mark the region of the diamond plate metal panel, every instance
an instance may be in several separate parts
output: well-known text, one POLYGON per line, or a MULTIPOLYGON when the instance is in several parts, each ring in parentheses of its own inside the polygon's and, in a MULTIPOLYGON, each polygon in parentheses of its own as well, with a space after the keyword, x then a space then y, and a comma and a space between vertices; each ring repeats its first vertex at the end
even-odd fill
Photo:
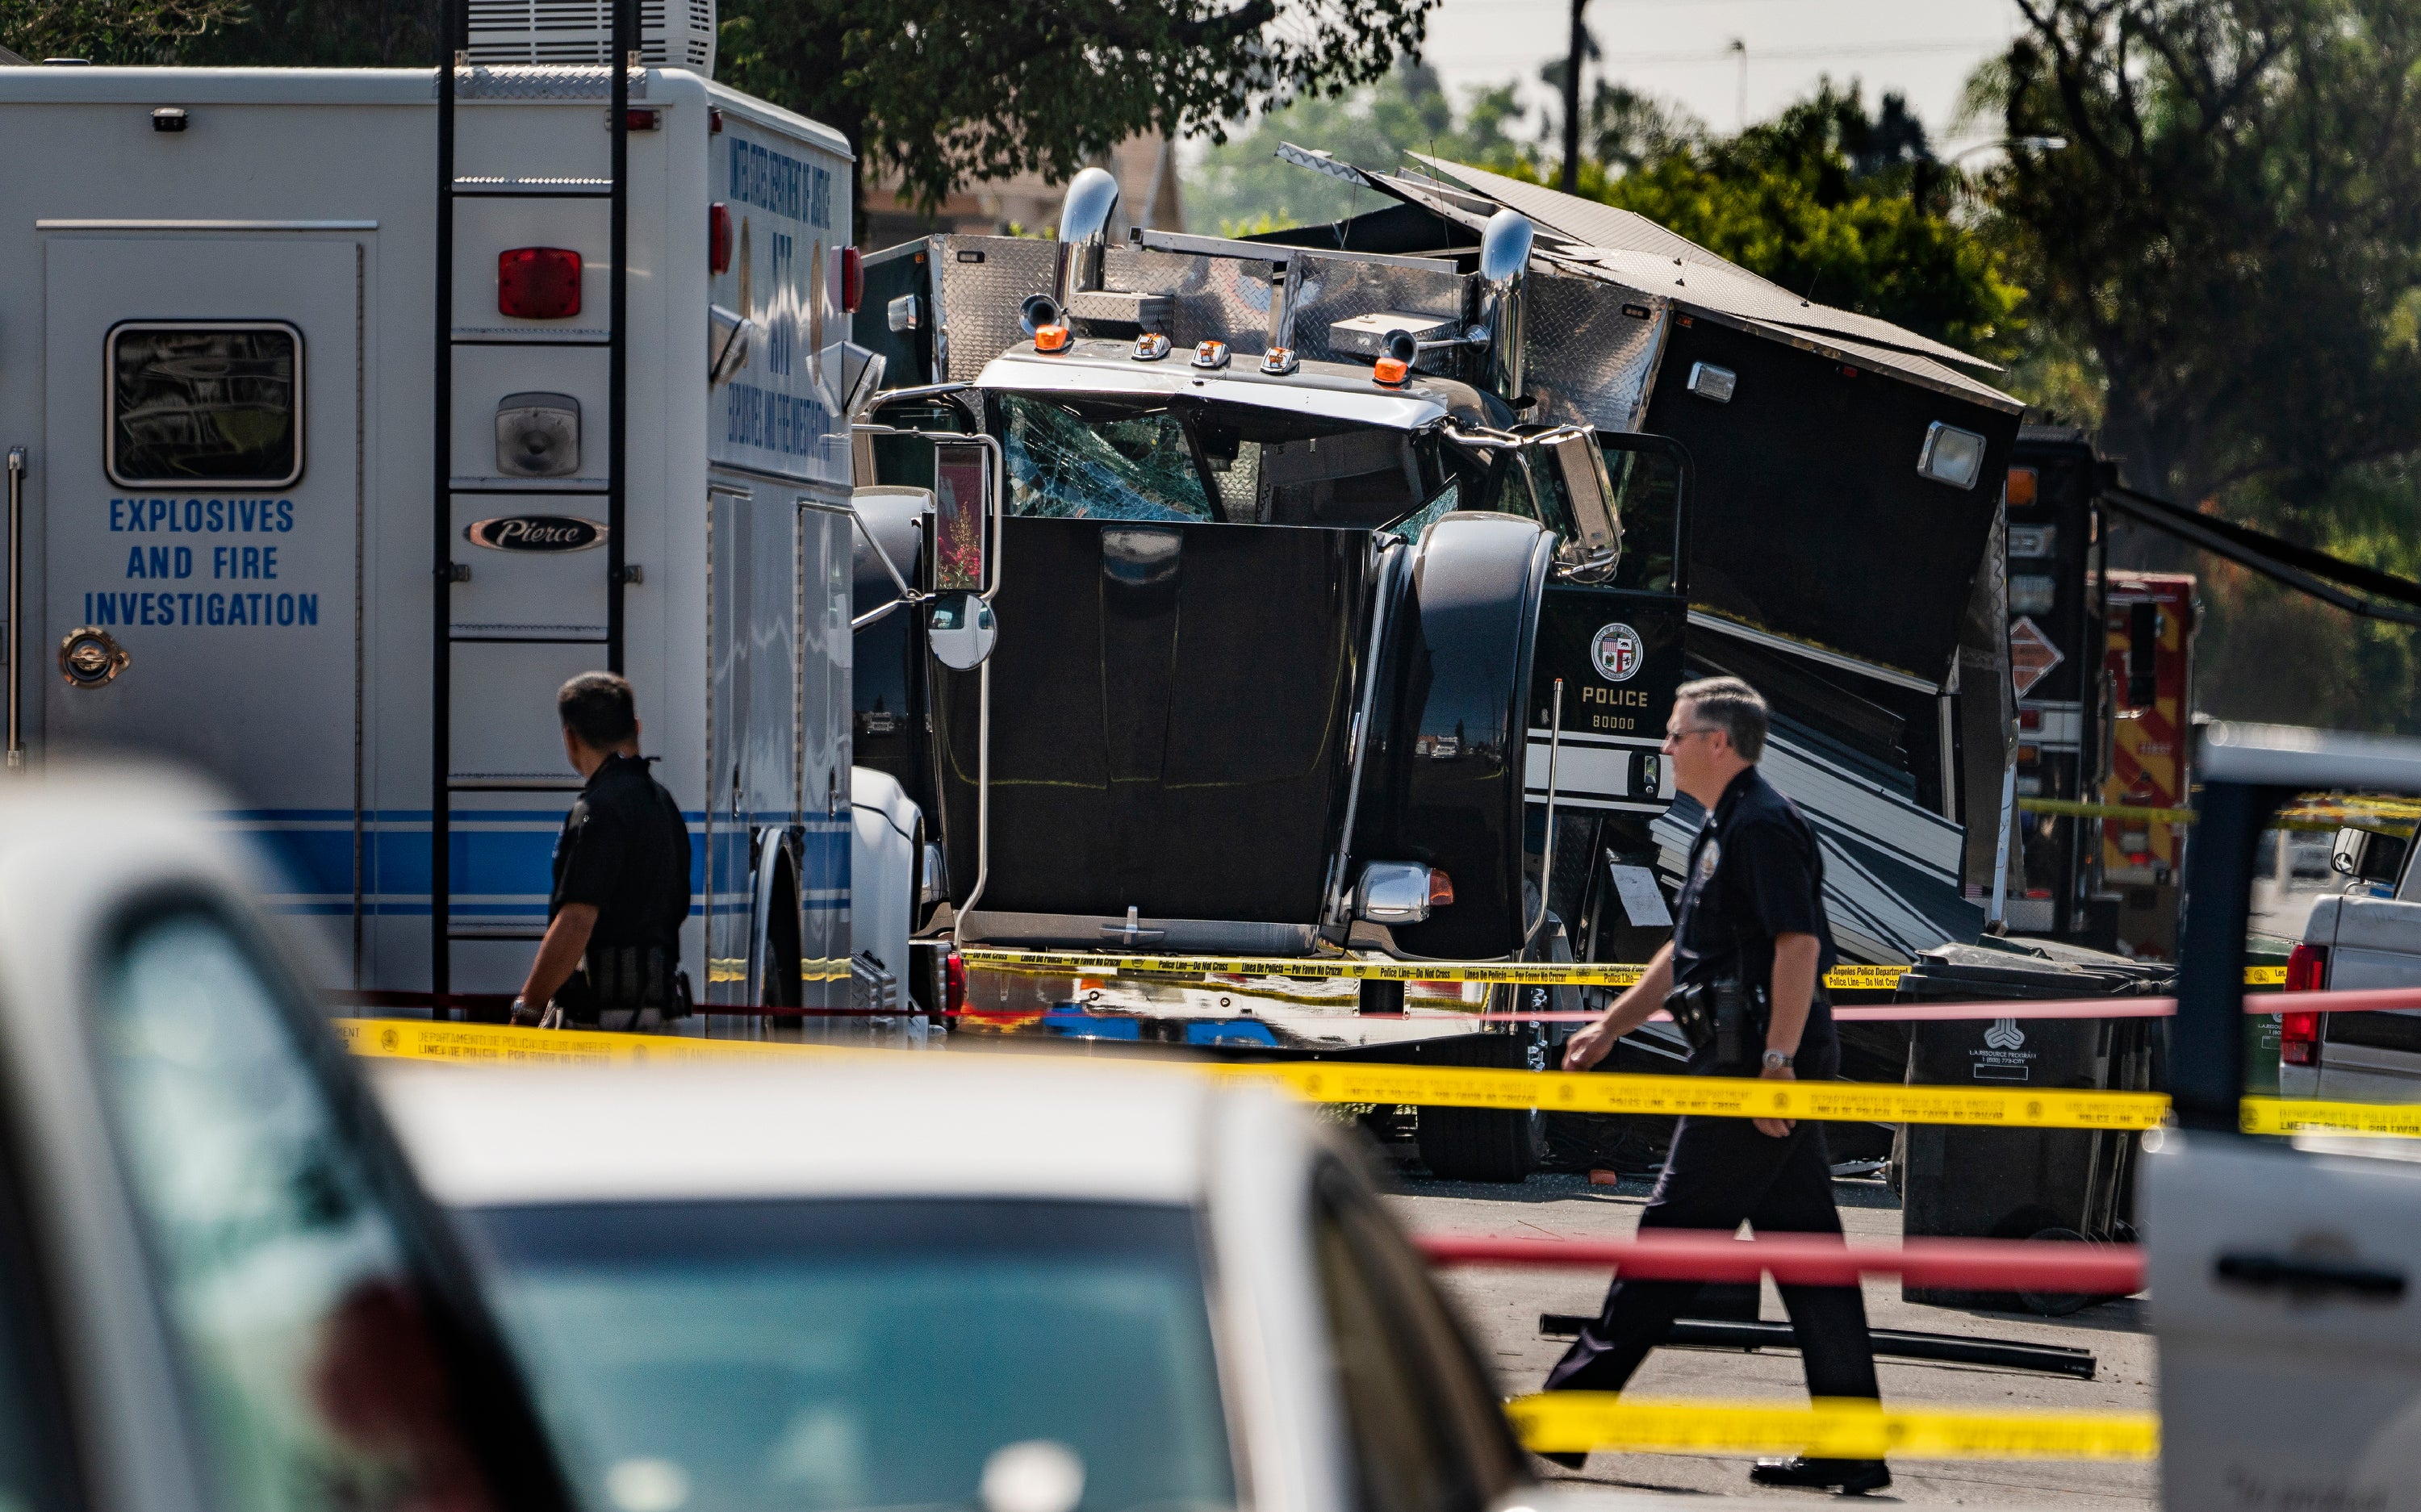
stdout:
MULTIPOLYGON (((1177 302, 1172 341, 1183 347, 1212 338, 1226 342, 1240 355, 1259 354, 1266 347, 1272 273, 1277 262, 1125 246, 1107 250, 1103 280, 1109 288, 1168 295, 1177 302)), ((1429 315, 1460 321, 1464 312, 1464 278, 1457 273, 1356 261, 1289 248, 1287 260, 1301 265, 1293 324, 1294 348, 1303 360, 1367 360, 1367 352, 1330 347, 1329 327, 1333 321, 1384 311, 1429 315)))
POLYGON ((1528 418, 1553 422, 1584 422, 1613 430, 1635 430, 1644 413, 1670 301, 1595 280, 1535 273, 1526 282, 1527 385, 1541 406, 1528 418), (1625 306, 1648 311, 1647 319, 1623 313, 1625 306))
POLYGON ((1363 262, 1304 254, 1302 288, 1296 302, 1293 325, 1296 350, 1304 360, 1362 360, 1362 354, 1349 347, 1332 348, 1329 328, 1335 321, 1379 312, 1429 315, 1459 322, 1465 315, 1465 277, 1454 273, 1363 262))
MULTIPOLYGON (((611 94, 612 73, 608 67, 528 64, 521 65, 478 65, 456 69, 456 93, 459 100, 519 101, 606 100, 611 94)), ((647 99, 647 70, 631 70, 628 98, 634 101, 647 99)), ((432 97, 438 88, 432 82, 432 97)))
POLYGON ((933 238, 940 276, 940 321, 936 341, 937 380, 946 382, 974 381, 992 359, 1026 339, 1020 319, 1023 301, 1034 294, 1053 292, 1055 279, 1057 242, 1025 238, 955 235, 933 238))
POLYGON ((1109 288, 1169 296, 1176 302, 1170 336, 1178 347, 1190 347, 1209 338, 1226 342, 1239 355, 1257 354, 1264 350, 1273 262, 1167 252, 1124 245, 1106 249, 1102 280, 1109 288))

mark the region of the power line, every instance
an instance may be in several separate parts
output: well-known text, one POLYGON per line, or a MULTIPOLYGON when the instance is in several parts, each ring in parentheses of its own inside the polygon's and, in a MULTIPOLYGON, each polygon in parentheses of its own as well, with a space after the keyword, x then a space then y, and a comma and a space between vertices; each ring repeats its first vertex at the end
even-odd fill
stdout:
MULTIPOLYGON (((1815 60, 1828 58, 1966 53, 1996 53, 2010 45, 2008 38, 1850 46, 1750 48, 1751 59, 1756 62, 1815 60)), ((1644 65, 1737 62, 1739 51, 1728 46, 1717 49, 1627 54, 1608 46, 1602 64, 1608 71, 1644 65)), ((1481 54, 1457 53, 1454 61, 1461 68, 1503 64, 1523 64, 1539 60, 1539 54, 1481 54)))

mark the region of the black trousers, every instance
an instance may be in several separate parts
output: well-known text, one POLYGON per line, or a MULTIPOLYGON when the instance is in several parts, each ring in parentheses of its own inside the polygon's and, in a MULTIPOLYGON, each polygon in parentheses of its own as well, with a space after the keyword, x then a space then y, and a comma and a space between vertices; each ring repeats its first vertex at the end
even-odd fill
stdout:
MULTIPOLYGON (((1732 1232, 1744 1220, 1758 1233, 1841 1234, 1821 1124, 1802 1119, 1783 1140, 1760 1134, 1749 1119, 1688 1117, 1681 1120, 1663 1171, 1641 1218, 1640 1227, 1732 1232)), ((1600 1317, 1585 1328, 1547 1377, 1548 1390, 1619 1391, 1701 1289, 1701 1282, 1617 1279, 1610 1286, 1600 1317)), ((1861 1291, 1856 1287, 1779 1285, 1794 1330, 1812 1397, 1878 1397, 1879 1392, 1861 1291)))

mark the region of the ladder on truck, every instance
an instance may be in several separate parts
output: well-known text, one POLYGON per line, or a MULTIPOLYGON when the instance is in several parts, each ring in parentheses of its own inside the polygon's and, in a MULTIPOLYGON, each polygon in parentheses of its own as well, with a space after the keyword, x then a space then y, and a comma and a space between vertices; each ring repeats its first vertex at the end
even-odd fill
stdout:
POLYGON ((602 66, 516 64, 493 72, 573 83, 601 73, 607 79, 609 162, 605 178, 458 176, 457 109, 462 84, 478 79, 468 47, 473 0, 441 0, 437 137, 438 172, 435 236, 432 531, 434 581, 431 694, 430 1000, 433 1016, 445 1019, 460 1005, 453 990, 452 948, 457 941, 539 938, 539 928, 455 923, 452 851, 453 800, 463 792, 576 792, 578 779, 458 774, 451 704, 456 647, 506 640, 517 645, 596 645, 610 671, 624 670, 625 588, 632 578, 626 560, 627 279, 629 230, 628 154, 633 78, 643 76, 639 0, 613 0, 609 46, 602 66), (454 450, 454 367, 457 351, 470 346, 604 347, 608 356, 607 447, 602 489, 513 485, 508 478, 478 478, 476 488, 458 488, 454 450), (465 198, 583 199, 610 201, 608 315, 603 336, 458 329, 455 320, 456 204, 465 198), (454 499, 465 492, 532 501, 604 500, 606 623, 603 636, 457 633, 452 591, 471 571, 458 556, 454 499))

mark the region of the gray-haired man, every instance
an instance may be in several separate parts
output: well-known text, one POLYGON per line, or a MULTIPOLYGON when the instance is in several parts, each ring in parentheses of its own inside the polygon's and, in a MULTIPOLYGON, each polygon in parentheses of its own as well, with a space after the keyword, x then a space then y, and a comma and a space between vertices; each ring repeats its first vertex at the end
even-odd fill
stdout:
MULTIPOLYGON (((1671 943, 1658 952, 1639 982, 1567 1044, 1566 1069, 1588 1068, 1673 996, 1678 1019, 1693 1035, 1693 1074, 1830 1078, 1838 1072, 1838 1047, 1820 981, 1834 956, 1821 896, 1822 860, 1812 827, 1756 770, 1769 726, 1765 700, 1739 678, 1710 678, 1679 687, 1663 747, 1679 787, 1708 811, 1691 851, 1671 943)), ((1841 1234, 1820 1124, 1689 1116, 1681 1120, 1640 1227, 1732 1232, 1745 1220, 1758 1232, 1841 1234)), ((1699 1283, 1616 1279, 1601 1310, 1548 1376, 1548 1390, 1618 1391, 1699 1289, 1699 1283)), ((1813 1397, 1875 1399, 1879 1393, 1861 1295, 1856 1287, 1780 1286, 1813 1397)), ((1799 1458, 1760 1463, 1751 1475, 1759 1484, 1834 1488, 1854 1494, 1890 1484, 1883 1461, 1799 1458)), ((1549 1456, 1575 1469, 1585 1457, 1549 1456)))

